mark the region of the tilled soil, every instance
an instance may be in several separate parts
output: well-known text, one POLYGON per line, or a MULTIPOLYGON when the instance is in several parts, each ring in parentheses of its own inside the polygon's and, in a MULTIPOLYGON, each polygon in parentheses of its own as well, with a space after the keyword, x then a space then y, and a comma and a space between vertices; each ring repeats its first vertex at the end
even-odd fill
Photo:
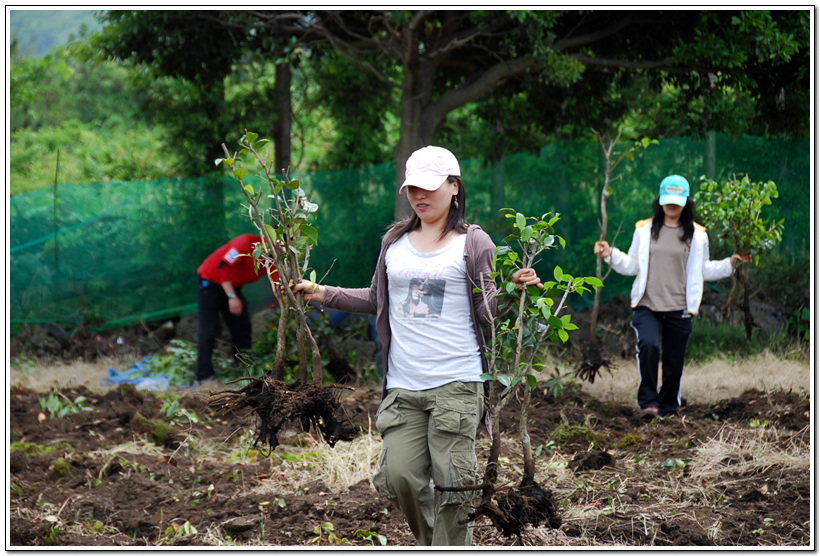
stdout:
MULTIPOLYGON (((102 393, 80 389, 61 392, 70 401, 85 395, 88 411, 52 418, 39 405, 48 394, 13 386, 9 395, 10 526, 6 546, 158 546, 253 545, 258 546, 415 545, 403 517, 364 480, 335 492, 320 480, 305 481, 293 492, 276 495, 261 489, 281 472, 274 457, 239 460, 193 457, 187 447, 212 443, 238 450, 244 424, 236 418, 214 415, 208 405, 209 393, 195 390, 180 391, 180 407, 198 416, 200 422, 181 426, 170 422, 164 397, 124 386, 102 393)), ((810 401, 794 393, 753 391, 712 405, 688 404, 677 417, 643 421, 632 406, 598 401, 573 389, 556 399, 537 390, 529 416, 533 446, 540 446, 538 482, 556 496, 563 519, 559 529, 530 528, 521 539, 503 537, 487 523, 475 523, 475 545, 610 546, 809 546, 813 487, 808 465, 796 465, 793 460, 808 457, 810 401), (705 448, 723 439, 753 439, 763 434, 784 453, 805 455, 779 458, 756 466, 754 449, 727 449, 725 457, 711 458, 720 469, 707 476, 705 448)), ((340 394, 342 406, 354 422, 365 429, 374 421, 382 387, 373 385, 340 394)), ((513 442, 505 442, 503 459, 512 477, 519 463, 513 442)), ((516 411, 515 402, 508 404, 504 436, 513 438, 516 425, 509 416, 516 411)), ((275 450, 285 454, 299 442, 299 434, 294 434, 275 450)), ((479 463, 486 457, 487 438, 483 427, 479 434, 479 463)))

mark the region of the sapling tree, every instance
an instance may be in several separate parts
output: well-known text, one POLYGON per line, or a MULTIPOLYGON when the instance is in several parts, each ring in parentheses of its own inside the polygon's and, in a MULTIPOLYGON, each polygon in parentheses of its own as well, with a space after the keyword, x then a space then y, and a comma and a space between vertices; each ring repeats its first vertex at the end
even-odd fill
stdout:
POLYGON ((256 441, 267 442, 273 450, 278 444, 277 433, 287 421, 298 422, 305 430, 314 425, 331 445, 340 440, 352 440, 354 433, 353 427, 340 421, 334 414, 340 407, 335 395, 336 386, 324 387, 320 349, 306 318, 306 306, 302 297, 294 294, 288 285, 300 282, 308 272, 311 282, 316 283, 316 273, 309 268, 311 248, 318 243, 318 232, 309 222, 318 210, 319 206, 309 200, 299 181, 288 179, 286 170, 281 170, 285 180, 277 179, 269 151, 261 152, 270 141, 249 131, 239 141, 240 151, 232 153, 222 144, 225 157, 215 160, 216 164, 228 167, 245 197, 247 214, 262 239, 252 254, 258 269, 264 270, 280 307, 276 355, 273 366, 262 378, 245 377, 249 384, 236 392, 224 392, 212 399, 211 405, 221 411, 253 413, 260 419, 260 428, 256 441), (282 382, 287 351, 287 327, 290 317, 297 321, 297 349, 299 364, 297 379, 292 385, 282 382), (262 185, 254 187, 248 179, 248 164, 259 168, 262 185), (311 385, 307 380, 307 349, 311 352, 311 385))
MULTIPOLYGON (((624 159, 633 160, 636 151, 647 148, 652 144, 658 144, 658 140, 653 140, 645 137, 618 153, 616 149, 622 134, 622 130, 618 130, 615 138, 607 146, 604 135, 593 128, 592 133, 596 136, 604 161, 604 181, 599 200, 600 215, 599 226, 600 233, 598 240, 603 242, 607 237, 608 222, 607 199, 614 193, 613 182, 621 176, 616 176, 615 172, 624 159)), ((616 367, 610 360, 604 359, 600 352, 597 335, 597 325, 600 308, 600 289, 596 289, 594 295, 593 306, 590 319, 589 336, 589 344, 584 354, 584 358, 574 374, 584 380, 593 383, 601 368, 605 369, 609 372, 616 367)), ((601 255, 596 255, 596 278, 603 284, 611 272, 610 268, 604 275, 601 255)))
MULTIPOLYGON (((493 262, 493 273, 481 279, 497 281, 500 285, 498 296, 501 306, 510 308, 490 326, 487 353, 489 372, 481 376, 489 385, 488 405, 487 410, 492 441, 482 483, 475 488, 482 491, 480 502, 468 519, 474 520, 483 515, 490 519, 499 531, 509 537, 519 536, 528 524, 535 526, 545 523, 552 527, 560 526, 561 521, 553 495, 535 482, 535 458, 528 430, 528 413, 532 390, 537 387, 536 373, 544 369, 551 344, 567 342, 570 331, 576 329, 569 314, 562 315, 569 295, 600 288, 600 280, 592 277, 574 277, 555 266, 551 280, 545 281, 541 287, 531 286, 523 288, 512 282, 511 277, 516 270, 535 266, 544 250, 565 246, 565 240, 554 233, 554 227, 560 216, 548 213, 538 217, 528 217, 511 209, 503 209, 507 218, 512 219, 513 233, 506 237, 496 250, 493 262), (496 487, 501 444, 500 423, 501 410, 515 397, 519 391, 522 399, 518 419, 518 436, 521 444, 523 464, 522 478, 518 486, 506 489, 496 487)), ((461 490, 455 487, 436 487, 440 490, 461 490)))
MULTIPOLYGON (((765 207, 772 205, 772 200, 778 197, 777 185, 772 181, 764 182, 752 182, 748 175, 740 177, 734 175, 722 183, 702 176, 699 190, 694 197, 701 222, 712 233, 717 245, 725 244, 736 253, 743 255, 750 255, 755 265, 759 264, 759 257, 762 252, 774 248, 782 239, 784 221, 771 221, 764 218, 762 214, 765 207)), ((728 314, 737 281, 744 285, 744 291, 741 306, 744 316, 744 323, 747 339, 751 340, 753 329, 755 325, 751 311, 750 300, 751 277, 749 265, 741 265, 738 269, 738 277, 732 276, 732 286, 723 311, 728 314)))

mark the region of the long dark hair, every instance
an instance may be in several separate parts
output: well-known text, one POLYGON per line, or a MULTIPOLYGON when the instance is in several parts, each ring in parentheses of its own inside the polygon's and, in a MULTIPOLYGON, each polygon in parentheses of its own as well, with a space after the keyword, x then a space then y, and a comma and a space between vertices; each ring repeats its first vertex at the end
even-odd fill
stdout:
MULTIPOLYGON (((680 221, 681 233, 680 240, 685 243, 689 244, 694 234, 695 209, 694 204, 691 198, 687 197, 687 200, 680 217, 680 221)), ((653 216, 651 228, 651 235, 654 240, 658 239, 660 230, 664 223, 665 215, 658 196, 652 201, 653 216)))
MULTIPOLYGON (((469 224, 466 220, 466 194, 463 182, 459 176, 449 176, 447 180, 449 184, 458 183, 458 192, 451 201, 448 216, 444 228, 440 237, 443 238, 452 230, 462 234, 466 233, 469 224)), ((385 236, 385 241, 389 244, 394 242, 404 234, 417 229, 421 226, 421 220, 414 212, 413 215, 406 219, 390 225, 385 236)))

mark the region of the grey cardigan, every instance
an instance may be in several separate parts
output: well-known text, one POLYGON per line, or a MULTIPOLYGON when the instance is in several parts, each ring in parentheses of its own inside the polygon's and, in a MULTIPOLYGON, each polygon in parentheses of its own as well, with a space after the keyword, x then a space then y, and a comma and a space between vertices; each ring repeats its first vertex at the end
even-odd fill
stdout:
MULTIPOLYGON (((495 245, 489 235, 476 224, 468 227, 464 253, 467 276, 467 293, 471 298, 471 314, 485 372, 488 372, 488 362, 484 356, 486 345, 481 325, 489 324, 501 313, 495 280, 491 279, 492 261, 495 251, 495 245), (474 287, 483 288, 487 295, 486 304, 482 292, 473 292, 474 287)), ((350 312, 376 314, 376 328, 383 346, 382 358, 385 378, 384 387, 386 392, 386 376, 389 371, 388 359, 391 337, 388 312, 389 302, 385 256, 386 251, 390 244, 384 237, 370 288, 346 288, 325 286, 325 306, 350 312)))

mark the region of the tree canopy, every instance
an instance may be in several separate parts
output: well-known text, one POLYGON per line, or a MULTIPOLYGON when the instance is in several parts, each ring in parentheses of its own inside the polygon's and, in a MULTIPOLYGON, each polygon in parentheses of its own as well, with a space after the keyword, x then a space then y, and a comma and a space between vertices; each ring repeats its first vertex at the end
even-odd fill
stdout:
MULTIPOLYGON (((475 125, 489 135, 483 156, 490 158, 492 152, 526 149, 552 139, 588 133, 589 126, 607 130, 625 119, 658 137, 673 133, 700 134, 710 131, 749 132, 807 137, 809 102, 810 12, 789 10, 546 10, 538 11, 464 10, 279 10, 241 11, 155 11, 105 12, 97 44, 110 56, 151 68, 158 75, 179 77, 195 85, 204 105, 188 105, 202 113, 202 131, 195 140, 210 141, 209 153, 225 138, 228 118, 220 97, 223 80, 254 55, 274 57, 283 64, 315 63, 315 84, 340 122, 359 131, 360 145, 347 133, 342 151, 368 162, 380 151, 366 138, 371 131, 378 140, 387 140, 383 121, 354 99, 383 99, 378 108, 393 111, 399 129, 393 148, 397 187, 403 179, 404 162, 413 150, 437 140, 446 131, 448 118, 462 118, 464 126, 475 125)), ((407 214, 408 206, 396 196, 396 216, 407 214)))

